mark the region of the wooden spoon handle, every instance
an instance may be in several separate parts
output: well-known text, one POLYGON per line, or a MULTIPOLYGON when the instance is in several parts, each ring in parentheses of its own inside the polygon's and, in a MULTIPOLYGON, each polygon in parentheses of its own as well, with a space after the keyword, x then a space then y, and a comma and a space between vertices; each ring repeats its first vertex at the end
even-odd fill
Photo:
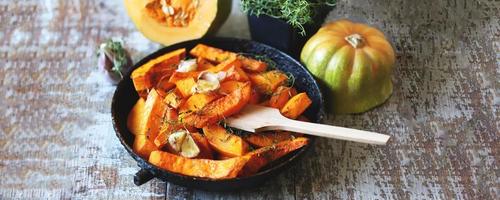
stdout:
POLYGON ((380 145, 385 145, 391 136, 387 135, 373 132, 354 129, 334 126, 328 125, 305 122, 284 118, 283 120, 279 120, 275 125, 271 125, 263 127, 258 129, 258 131, 269 130, 283 130, 324 137, 337 139, 357 142, 364 143, 380 145))

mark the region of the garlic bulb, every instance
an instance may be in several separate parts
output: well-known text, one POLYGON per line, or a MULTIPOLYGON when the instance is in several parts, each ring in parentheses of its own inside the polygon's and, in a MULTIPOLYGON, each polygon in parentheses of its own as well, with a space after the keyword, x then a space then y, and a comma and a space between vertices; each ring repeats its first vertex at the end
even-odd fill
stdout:
POLYGON ((123 46, 123 41, 119 39, 111 39, 103 43, 102 43, 97 51, 98 60, 97 63, 98 66, 106 75, 107 80, 114 84, 116 84, 121 80, 132 64, 132 61, 128 53, 123 46))

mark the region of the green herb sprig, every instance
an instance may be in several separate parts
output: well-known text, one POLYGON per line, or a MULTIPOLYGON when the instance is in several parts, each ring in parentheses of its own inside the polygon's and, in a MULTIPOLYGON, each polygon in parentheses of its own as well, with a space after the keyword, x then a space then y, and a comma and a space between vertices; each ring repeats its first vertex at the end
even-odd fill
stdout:
POLYGON ((112 62, 112 66, 110 68, 111 71, 120 76, 120 78, 123 78, 123 74, 129 66, 131 63, 127 53, 123 46, 123 42, 121 39, 117 39, 113 38, 114 39, 109 39, 104 43, 101 44, 97 52, 97 56, 105 56, 112 62))
POLYGON ((286 21, 293 27, 299 29, 302 36, 306 34, 303 24, 311 23, 316 13, 315 11, 321 6, 333 6, 336 4, 336 0, 241 0, 241 7, 243 11, 252 15, 258 16, 264 14, 275 18, 282 19, 286 21))

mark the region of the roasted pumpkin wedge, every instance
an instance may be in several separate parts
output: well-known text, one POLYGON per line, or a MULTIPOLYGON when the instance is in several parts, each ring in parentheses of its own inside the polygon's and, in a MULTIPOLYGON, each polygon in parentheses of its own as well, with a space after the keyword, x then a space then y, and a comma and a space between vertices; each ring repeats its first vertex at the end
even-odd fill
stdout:
POLYGON ((144 111, 145 103, 144 99, 140 98, 138 100, 128 115, 127 122, 127 127, 132 134, 136 135, 140 134, 142 129, 144 125, 142 114, 144 111))
POLYGON ((152 151, 158 150, 158 149, 155 144, 148 139, 146 135, 136 135, 134 140, 133 147, 134 152, 135 152, 140 156, 145 159, 148 159, 152 151))
POLYGON ((198 146, 200 150, 200 154, 195 158, 206 159, 213 159, 214 152, 212 150, 208 141, 206 137, 201 134, 197 132, 192 132, 191 135, 194 140, 198 146))
POLYGON ((194 56, 206 59, 210 61, 218 64, 230 59, 235 59, 237 54, 232 52, 222 50, 222 49, 217 48, 202 44, 199 44, 193 48, 189 53, 194 56))
POLYGON ((174 72, 170 77, 168 81, 170 83, 174 84, 178 81, 186 78, 190 78, 197 79, 200 73, 199 71, 194 71, 190 72, 174 72))
POLYGON ((231 0, 124 0, 125 7, 129 16, 132 20, 138 30, 146 37, 151 40, 162 44, 166 46, 184 41, 201 38, 206 34, 215 32, 227 18, 231 9, 231 0))
POLYGON ((250 72, 264 72, 267 68, 267 63, 251 58, 236 54, 237 53, 226 51, 213 47, 208 46, 203 44, 199 44, 189 52, 194 56, 199 57, 218 63, 231 59, 236 59, 241 60, 243 69, 247 70, 250 72))
POLYGON ((248 82, 243 85, 245 86, 235 90, 229 94, 212 102, 208 104, 200 110, 196 112, 192 112, 185 115, 178 120, 187 126, 193 126, 197 128, 202 128, 209 124, 213 124, 240 111, 249 101, 251 93, 251 86, 249 82, 248 82))
POLYGON ((270 146, 277 143, 288 140, 291 140, 298 137, 302 136, 302 134, 289 132, 287 131, 269 131, 271 132, 254 133, 248 134, 244 139, 253 146, 258 147, 263 147, 270 146))
POLYGON ((183 99, 181 94, 180 93, 177 89, 172 89, 174 90, 170 90, 166 95, 163 100, 163 104, 164 103, 169 106, 176 109, 180 107, 185 101, 185 99, 183 99))
POLYGON ((140 135, 145 135, 152 141, 154 140, 160 131, 161 119, 164 114, 165 110, 165 104, 162 103, 162 100, 154 88, 149 93, 145 102, 144 110, 142 114, 142 117, 144 121, 143 126, 141 129, 140 135))
POLYGON ((237 57, 242 60, 243 68, 248 71, 251 72, 262 72, 266 70, 267 68, 267 63, 253 59, 247 57, 241 56, 237 57))
POLYGON ((274 108, 281 109, 288 101, 291 98, 297 94, 297 91, 292 87, 280 86, 274 91, 269 100, 269 106, 274 108))
POLYGON ((208 104, 213 101, 222 96, 214 92, 208 92, 206 93, 198 93, 194 94, 188 98, 184 104, 179 108, 180 113, 195 112, 200 110, 208 104))
POLYGON ((141 97, 146 97, 143 95, 148 93, 143 92, 151 89, 158 84, 159 81, 166 76, 170 76, 176 69, 181 60, 184 59, 186 50, 184 49, 179 49, 161 56, 150 61, 136 69, 132 72, 131 77, 133 81, 135 89, 136 89, 141 97))
POLYGON ((224 81, 220 86, 218 90, 219 93, 222 94, 226 95, 230 94, 235 91, 242 88, 247 84, 246 82, 234 81, 224 81))
POLYGON ((284 141, 274 145, 261 148, 251 152, 242 157, 248 157, 248 161, 244 167, 241 171, 240 176, 248 176, 256 173, 263 167, 269 163, 280 158, 289 153, 302 147, 307 144, 309 140, 304 137, 300 137, 295 139, 287 141, 284 141))
POLYGON ((230 57, 221 62, 214 67, 207 69, 207 71, 212 72, 219 72, 230 67, 235 66, 241 67, 242 65, 241 61, 238 59, 234 57, 230 57))
POLYGON ((177 112, 174 108, 167 107, 161 120, 161 125, 160 130, 158 134, 154 139, 154 143, 157 147, 161 149, 167 145, 168 143, 168 138, 171 133, 176 130, 183 128, 181 124, 177 122, 178 116, 177 112))
POLYGON ((246 73, 241 69, 242 63, 240 59, 235 58, 231 58, 221 63, 214 67, 207 69, 207 71, 215 73, 216 72, 224 72, 225 77, 224 79, 225 81, 229 80, 244 81, 248 81, 249 79, 246 73))
POLYGON ((227 157, 232 157, 241 156, 247 153, 249 149, 249 145, 240 137, 236 135, 227 132, 227 130, 219 125, 210 125, 203 128, 203 132, 212 148, 219 153, 227 157))
POLYGON ((166 75, 160 79, 154 88, 156 89, 160 96, 165 97, 170 90, 175 87, 175 84, 170 82, 169 81, 170 76, 168 75, 166 75))
POLYGON ((193 92, 192 88, 196 85, 196 82, 194 78, 190 77, 176 81, 175 83, 177 88, 181 95, 185 98, 190 97, 193 92))
POLYGON ((292 97, 283 107, 280 111, 284 116, 292 119, 296 119, 298 117, 309 107, 312 102, 311 100, 305 92, 303 92, 292 97))
POLYGON ((158 151, 152 151, 149 157, 149 162, 156 166, 175 173, 191 176, 215 179, 224 179, 233 178, 237 176, 245 165, 249 157, 237 157, 229 159, 223 160, 197 159, 193 159, 187 158, 166 152, 158 151))
POLYGON ((282 72, 278 70, 274 70, 265 72, 261 73, 248 75, 253 85, 261 92, 265 94, 272 94, 274 90, 280 86, 284 85, 288 79, 287 75, 282 72))
POLYGON ((199 57, 196 59, 198 67, 198 71, 203 71, 214 67, 216 66, 209 61, 208 60, 201 57, 199 57))

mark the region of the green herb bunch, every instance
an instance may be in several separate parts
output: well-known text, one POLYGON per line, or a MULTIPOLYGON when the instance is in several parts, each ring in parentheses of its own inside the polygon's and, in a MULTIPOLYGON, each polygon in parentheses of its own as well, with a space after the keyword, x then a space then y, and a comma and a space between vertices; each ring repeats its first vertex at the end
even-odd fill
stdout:
POLYGON ((315 15, 315 10, 321 6, 334 6, 337 0, 241 0, 242 10, 247 13, 253 15, 258 16, 262 14, 287 21, 291 26, 296 28, 300 30, 300 35, 305 35, 306 33, 303 25, 307 24, 312 22, 315 15))

